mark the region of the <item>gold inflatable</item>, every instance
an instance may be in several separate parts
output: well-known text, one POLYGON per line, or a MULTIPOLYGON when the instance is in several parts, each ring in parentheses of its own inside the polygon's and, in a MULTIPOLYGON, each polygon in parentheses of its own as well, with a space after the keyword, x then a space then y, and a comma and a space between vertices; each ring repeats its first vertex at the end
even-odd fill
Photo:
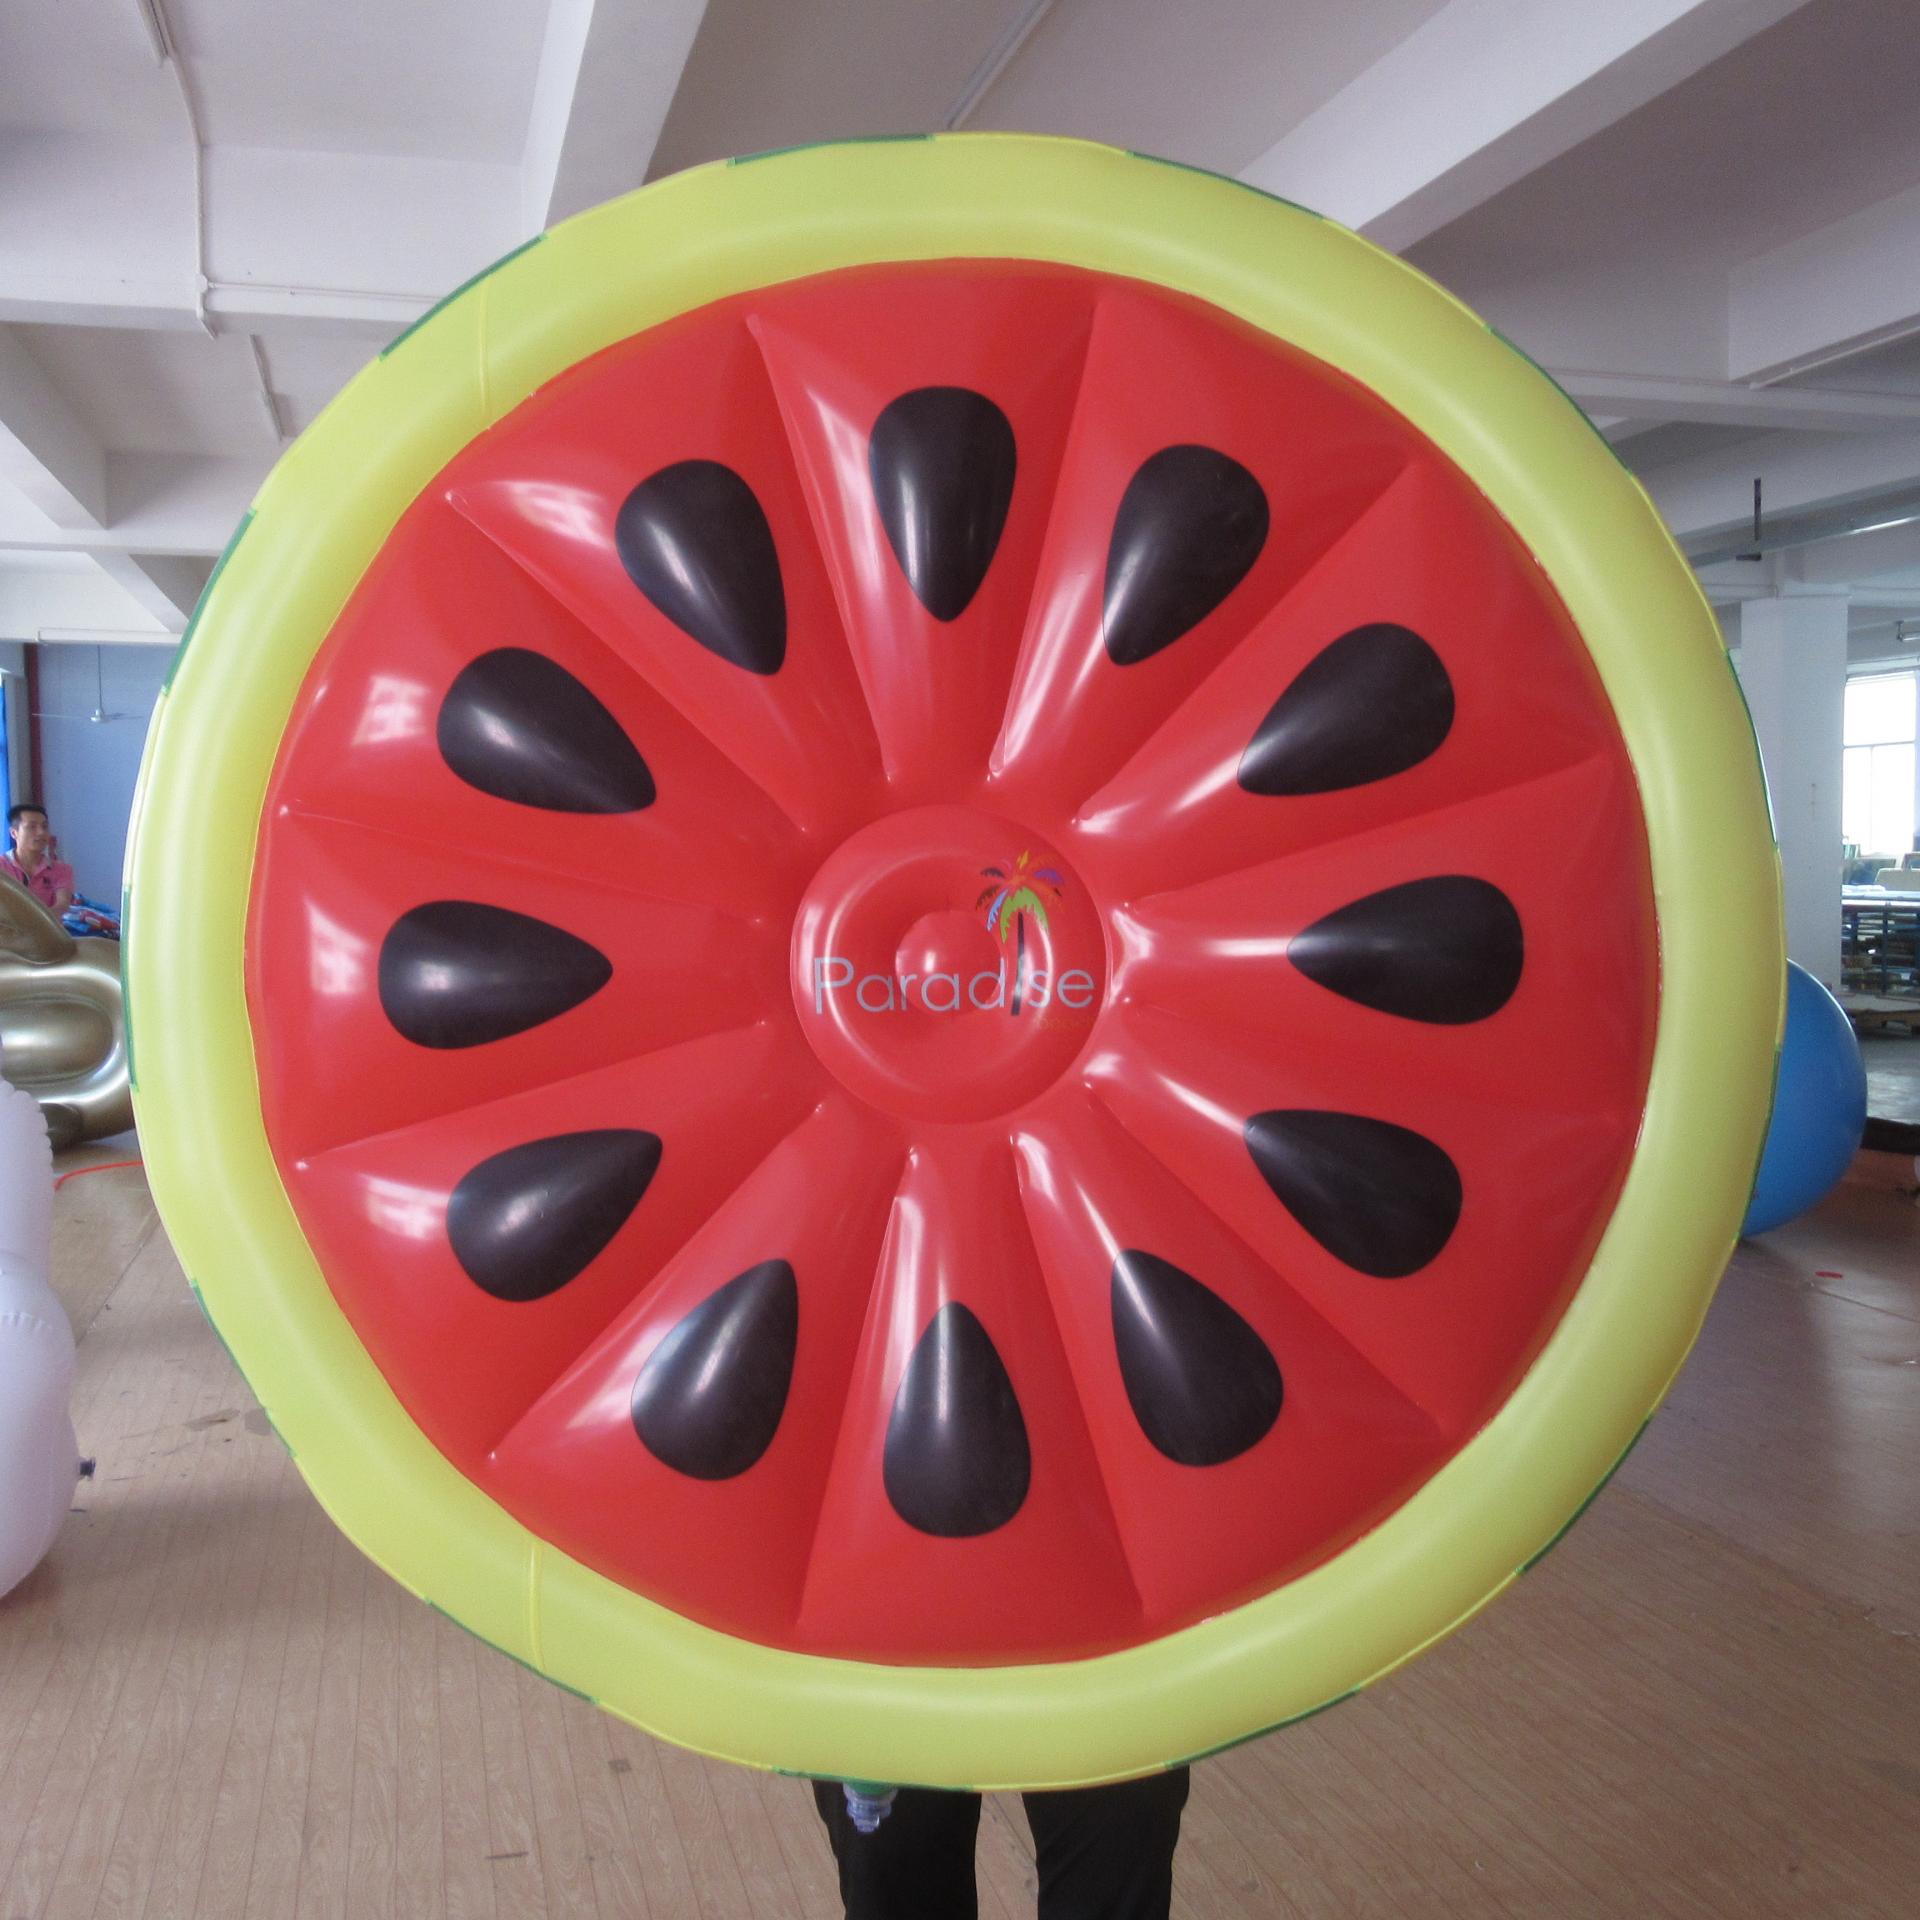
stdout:
POLYGON ((0 878, 0 1075, 38 1100, 55 1148, 124 1131, 133 1125, 118 941, 73 938, 30 892, 0 878))

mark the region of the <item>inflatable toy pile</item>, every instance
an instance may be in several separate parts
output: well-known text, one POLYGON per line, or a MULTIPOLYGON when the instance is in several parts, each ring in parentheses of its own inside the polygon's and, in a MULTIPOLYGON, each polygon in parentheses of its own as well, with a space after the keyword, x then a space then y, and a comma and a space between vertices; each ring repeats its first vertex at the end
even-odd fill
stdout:
POLYGON ((1344 230, 1232 182, 1075 142, 944 137, 790 152, 684 174, 566 224, 459 291, 359 377, 270 477, 211 582, 155 721, 134 832, 127 917, 137 1107, 153 1188, 188 1275, 329 1513, 392 1575, 528 1665, 676 1742, 749 1763, 867 1782, 1049 1787, 1146 1773, 1319 1710, 1461 1623, 1545 1550, 1632 1443, 1687 1351, 1740 1223, 1765 1125, 1782 997, 1778 878, 1753 740, 1710 613, 1648 502, 1564 395, 1456 302, 1344 230))

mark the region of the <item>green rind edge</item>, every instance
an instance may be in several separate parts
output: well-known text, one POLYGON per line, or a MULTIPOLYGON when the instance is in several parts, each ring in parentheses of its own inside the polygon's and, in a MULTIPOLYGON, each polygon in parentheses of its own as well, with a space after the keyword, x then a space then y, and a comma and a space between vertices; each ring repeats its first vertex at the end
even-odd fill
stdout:
POLYGON ((1576 1510, 1547 1543, 1525 1562, 1519 1570, 1522 1575, 1531 1571, 1561 1544, 1610 1484, 1650 1426, 1653 1417, 1651 1412, 1614 1463, 1576 1510))
POLYGON ((544 240, 547 234, 543 230, 506 252, 461 283, 437 301, 382 349, 376 358, 384 360, 449 306, 500 269, 544 240))
POLYGON ((920 142, 937 138, 933 134, 922 132, 882 133, 800 142, 729 157, 725 164, 730 167, 743 166, 766 160, 823 148, 879 144, 920 142))
POLYGON ((163 695, 171 689, 217 584, 229 561, 254 520, 256 510, 250 506, 242 516, 229 540, 212 569, 177 645, 162 686, 163 695))
POLYGON ((1318 221, 1327 221, 1328 217, 1320 211, 1238 177, 1192 163, 1137 149, 1124 149, 1130 158, 1202 176, 1253 194, 1318 221))

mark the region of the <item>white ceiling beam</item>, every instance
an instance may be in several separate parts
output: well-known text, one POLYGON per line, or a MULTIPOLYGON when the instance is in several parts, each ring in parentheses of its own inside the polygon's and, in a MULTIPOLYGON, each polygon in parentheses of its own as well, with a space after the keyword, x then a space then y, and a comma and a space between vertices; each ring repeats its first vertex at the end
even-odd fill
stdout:
POLYGON ((183 328, 195 326, 192 160, 185 141, 164 142, 9 129, 0 132, 0 162, 7 188, 0 196, 0 321, 183 328))
MULTIPOLYGON (((1860 629, 1886 629, 1890 634, 1897 619, 1912 622, 1920 633, 1920 583, 1910 587, 1862 589, 1824 589, 1823 596, 1836 594, 1846 599, 1850 612, 1850 624, 1860 629)), ((1794 596, 1798 582, 1770 580, 1759 567, 1750 567, 1739 577, 1726 577, 1726 568, 1700 569, 1700 584, 1709 603, 1717 609, 1737 606, 1750 600, 1794 596)), ((1915 648, 1916 664, 1920 664, 1920 647, 1915 648)))
POLYGON ((263 315, 338 311, 353 316, 402 302, 415 315, 520 243, 516 214, 519 171, 511 166, 372 154, 214 147, 207 157, 209 308, 241 329, 263 315))
POLYGON ((14 270, 4 255, 0 253, 0 322, 184 332, 198 329, 198 323, 190 295, 176 298, 170 285, 162 281, 145 282, 112 273, 99 265, 77 271, 14 270))
POLYGON ((1849 666, 1882 666, 1888 670, 1920 667, 1920 628, 1908 614, 1905 618, 1907 631, 1896 641, 1896 627, 1892 618, 1877 620, 1864 627, 1850 623, 1847 656, 1849 666))
POLYGON ((123 646, 129 645, 174 648, 180 644, 181 634, 168 630, 131 629, 119 627, 93 628, 63 628, 42 626, 35 637, 39 645, 123 646))
POLYGON ((1920 487, 1920 432, 1765 435, 1643 473, 1640 478, 1670 527, 1683 541, 1745 526, 1751 519, 1753 479, 1763 478, 1766 517, 1867 500, 1898 490, 1920 487))
POLYGON ((1682 422, 1766 430, 1829 432, 1893 431, 1920 428, 1920 397, 1845 390, 1794 388, 1755 388, 1738 383, 1647 375, 1553 369, 1552 378, 1586 410, 1642 424, 1682 422))
POLYGON ((1908 587, 1911 583, 1886 577, 1920 572, 1920 519, 1908 523, 1861 532, 1794 551, 1785 557, 1791 577, 1813 584, 1850 584, 1862 593, 1908 587))
POLYGON ((1792 13, 1805 0, 1453 0, 1242 171, 1247 182, 1322 212, 1396 252, 1422 240, 1792 13))
POLYGON ((1745 600, 1780 592, 1777 568, 1769 561, 1758 563, 1742 563, 1728 562, 1695 568, 1695 573, 1710 604, 1719 607, 1737 604, 1745 600))
MULTIPOLYGON (((209 315, 220 330, 253 331, 291 323, 389 339, 438 299, 519 243, 519 170, 513 166, 381 155, 216 147, 207 154, 209 315)), ((0 133, 0 161, 7 162, 7 191, 0 195, 0 321, 187 329, 197 327, 189 166, 172 144, 0 133)))
POLYGON ((99 528, 107 517, 105 449, 13 331, 0 325, 0 473, 57 526, 99 528))
POLYGON ((71 569, 10 566, 6 554, 0 554, 0 641, 35 641, 45 630, 54 632, 111 630, 150 633, 157 639, 174 638, 159 621, 131 607, 123 590, 89 561, 77 559, 71 569))
POLYGON ((107 457, 107 499, 112 510, 108 525, 96 528, 60 528, 24 500, 0 499, 0 562, 8 550, 89 554, 121 553, 215 557, 222 552, 273 462, 270 453, 249 459, 110 452, 107 457))
POLYGON ((252 284, 210 286, 205 305, 215 333, 241 333, 270 337, 278 333, 298 334, 308 338, 357 340, 367 345, 369 357, 424 315, 439 297, 424 294, 252 284))
MULTIPOLYGON (((1892 670, 1920 667, 1920 598, 1897 608, 1863 610, 1855 603, 1849 602, 1847 649, 1848 667, 1875 666, 1892 670)), ((1723 638, 1737 657, 1737 617, 1731 611, 1740 601, 1732 599, 1715 603, 1722 616, 1723 638)))
POLYGON ((1612 417, 1590 413, 1589 418, 1594 426, 1611 445, 1618 446, 1665 423, 1654 419, 1632 419, 1621 417, 1612 417))
POLYGON ((1719 608, 1758 598, 1804 597, 1847 598, 1851 605, 1851 596, 1844 582, 1810 582, 1797 572, 1798 553, 1770 553, 1757 562, 1722 561, 1693 568, 1708 601, 1719 608))
POLYGON ((529 236, 546 228, 555 188, 579 94, 582 66, 597 0, 551 0, 522 157, 520 221, 523 232, 529 236))
POLYGON ((99 551, 90 556, 103 572, 144 614, 175 635, 183 632, 210 572, 211 562, 203 557, 137 554, 128 552, 99 551))
POLYGON ((1920 187, 1911 188, 1734 268, 1731 276, 1728 327, 1728 368, 1738 380, 1772 381, 1817 368, 1867 348, 1920 331, 1920 187))
POLYGON ((523 168, 523 237, 643 184, 708 0, 554 0, 523 168))

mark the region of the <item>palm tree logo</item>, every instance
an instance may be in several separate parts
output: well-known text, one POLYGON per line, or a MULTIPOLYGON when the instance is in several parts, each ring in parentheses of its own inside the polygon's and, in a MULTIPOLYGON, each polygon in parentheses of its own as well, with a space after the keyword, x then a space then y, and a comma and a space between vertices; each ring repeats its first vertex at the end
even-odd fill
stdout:
POLYGON ((1017 1018, 1021 1010, 1026 974, 1026 917, 1032 914, 1044 932, 1048 927, 1047 909, 1034 883, 1048 888, 1057 898, 1064 888, 1063 876, 1051 867, 1032 867, 1030 850, 1024 850, 1006 869, 990 866, 980 871, 992 883, 977 896, 976 908, 987 908, 985 925, 1005 944, 1011 927, 1017 947, 1010 1003, 1010 1015, 1017 1018))

